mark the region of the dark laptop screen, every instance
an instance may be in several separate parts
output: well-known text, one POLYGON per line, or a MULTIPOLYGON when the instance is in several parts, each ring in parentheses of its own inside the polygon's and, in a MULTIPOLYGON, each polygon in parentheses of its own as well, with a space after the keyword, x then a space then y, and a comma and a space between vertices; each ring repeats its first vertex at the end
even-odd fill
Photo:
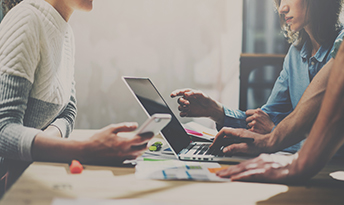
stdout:
POLYGON ((184 148, 186 148, 190 143, 190 139, 184 129, 167 104, 151 81, 147 78, 141 78, 123 77, 127 84, 135 95, 138 100, 150 116, 156 113, 169 113, 172 117, 170 123, 161 131, 165 138, 177 154, 184 148))

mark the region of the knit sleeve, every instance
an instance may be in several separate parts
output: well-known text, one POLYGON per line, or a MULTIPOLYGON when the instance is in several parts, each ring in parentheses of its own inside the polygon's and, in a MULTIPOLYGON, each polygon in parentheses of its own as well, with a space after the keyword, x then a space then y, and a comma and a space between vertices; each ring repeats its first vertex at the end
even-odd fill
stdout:
POLYGON ((68 138, 74 127, 75 120, 77 112, 76 102, 75 89, 75 85, 73 82, 72 92, 69 103, 68 104, 64 110, 56 119, 52 124, 53 125, 57 127, 60 131, 63 138, 68 138))
POLYGON ((23 126, 23 121, 30 91, 34 80, 34 75, 39 59, 39 35, 37 18, 28 8, 21 8, 19 9, 12 9, 5 17, 0 25, 0 102, 0 156, 7 158, 16 159, 27 161, 32 161, 31 152, 31 148, 34 138, 41 130, 23 126))

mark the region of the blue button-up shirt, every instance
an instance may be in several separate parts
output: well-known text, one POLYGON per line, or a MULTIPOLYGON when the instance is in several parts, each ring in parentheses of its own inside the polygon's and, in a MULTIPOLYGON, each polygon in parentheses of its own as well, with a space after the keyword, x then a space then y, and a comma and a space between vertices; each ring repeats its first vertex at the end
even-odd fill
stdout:
MULTIPOLYGON (((291 45, 287 54, 284 60, 283 68, 275 83, 271 94, 267 102, 261 109, 268 114, 275 125, 276 125, 286 117, 290 113, 294 110, 301 97, 312 79, 318 72, 332 57, 330 53, 333 49, 333 45, 322 45, 314 56, 311 55, 311 42, 307 40, 299 51, 294 45, 291 45)), ((247 128, 245 111, 235 110, 224 107, 225 117, 223 126, 238 128, 247 128)), ((336 39, 342 39, 344 35, 344 30, 342 30, 336 39)), ((217 128, 219 129, 222 127, 218 125, 217 128)))

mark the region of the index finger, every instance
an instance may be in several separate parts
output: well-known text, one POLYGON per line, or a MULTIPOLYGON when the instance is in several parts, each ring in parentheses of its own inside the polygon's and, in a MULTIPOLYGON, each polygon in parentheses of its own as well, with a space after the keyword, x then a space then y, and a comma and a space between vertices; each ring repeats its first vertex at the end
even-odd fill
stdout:
POLYGON ((172 98, 178 96, 184 96, 184 93, 187 92, 191 91, 191 89, 179 89, 174 91, 170 94, 170 98, 171 96, 172 98))
POLYGON ((237 129, 229 128, 230 127, 226 127, 224 128, 223 128, 219 131, 215 137, 213 143, 209 146, 211 147, 218 143, 219 143, 220 140, 228 136, 234 136, 238 137, 239 135, 237 131, 237 129))
POLYGON ((128 138, 128 143, 132 145, 139 145, 148 143, 154 135, 152 132, 146 132, 148 133, 144 133, 139 135, 135 135, 133 138, 129 139, 128 138))
POLYGON ((255 111, 254 109, 248 109, 250 110, 246 110, 245 114, 248 115, 252 115, 256 112, 255 111))
POLYGON ((101 129, 101 131, 105 131, 117 134, 117 133, 122 132, 129 132, 133 131, 137 128, 138 124, 135 122, 122 122, 124 123, 115 124, 111 124, 101 129))

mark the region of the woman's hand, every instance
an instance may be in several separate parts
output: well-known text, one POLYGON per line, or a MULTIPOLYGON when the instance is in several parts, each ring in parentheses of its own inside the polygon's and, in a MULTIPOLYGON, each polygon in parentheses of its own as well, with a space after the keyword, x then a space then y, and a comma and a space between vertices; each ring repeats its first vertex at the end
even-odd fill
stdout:
POLYGON ((275 125, 271 120, 269 116, 269 115, 259 108, 257 109, 251 110, 247 110, 246 113, 247 117, 246 120, 248 127, 249 130, 260 134, 265 134, 270 133, 275 125))
MULTIPOLYGON (((232 181, 248 181, 271 182, 276 182, 283 183, 287 182, 289 183, 301 179, 301 174, 297 173, 295 164, 298 157, 297 153, 293 155, 265 154, 261 154, 259 157, 249 160, 245 161, 239 164, 217 172, 217 176, 225 178, 231 178, 232 181)), ((309 178, 303 178, 304 181, 309 178)))
POLYGON ((190 89, 179 89, 181 90, 176 90, 172 92, 170 96, 173 98, 179 96, 178 100, 178 104, 179 104, 178 108, 181 117, 209 117, 221 125, 224 118, 224 114, 223 109, 221 104, 211 98, 201 91, 198 91, 190 89))
POLYGON ((275 151, 273 144, 271 142, 271 136, 270 134, 264 135, 258 134, 245 129, 236 129, 225 127, 219 131, 215 137, 214 141, 211 146, 211 148, 215 144, 222 141, 223 138, 239 138, 237 137, 253 138, 255 142, 249 143, 240 143, 232 144, 226 147, 222 150, 225 154, 229 155, 240 154, 246 154, 257 155, 261 153, 269 153, 275 151))
POLYGON ((83 150, 82 162, 102 164, 103 163, 110 164, 114 163, 114 164, 123 162, 125 160, 129 160, 134 159, 143 154, 144 151, 146 150, 148 141, 153 137, 153 133, 146 133, 139 135, 134 134, 124 137, 117 135, 121 132, 129 132, 134 131, 137 127, 137 123, 122 123, 118 124, 113 124, 103 128, 91 137, 87 142, 83 150))

